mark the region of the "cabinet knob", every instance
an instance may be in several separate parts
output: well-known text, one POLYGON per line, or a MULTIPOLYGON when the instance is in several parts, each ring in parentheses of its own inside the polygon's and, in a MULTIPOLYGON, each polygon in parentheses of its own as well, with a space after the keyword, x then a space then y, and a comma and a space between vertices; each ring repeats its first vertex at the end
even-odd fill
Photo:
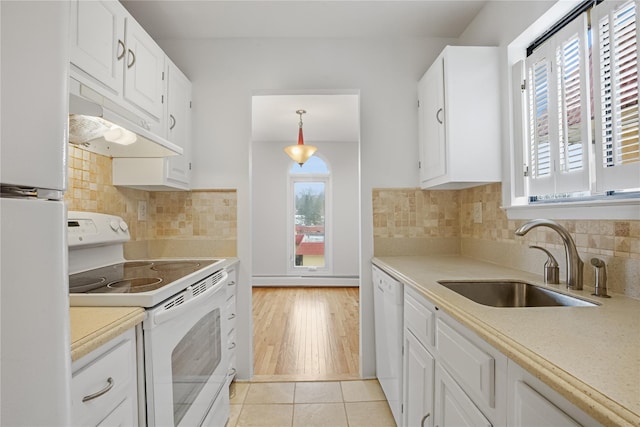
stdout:
POLYGON ((120 51, 120 47, 122 49, 121 53, 118 53, 117 56, 117 60, 121 60, 124 57, 126 50, 124 43, 120 40, 118 40, 118 51, 120 51))
POLYGON ((430 413, 427 413, 422 419, 420 424, 421 426, 422 427, 426 426, 424 424, 426 420, 430 417, 430 413))
POLYGON ((127 65, 127 68, 131 68, 135 63, 136 62, 136 58, 134 52, 130 49, 128 50, 129 56, 129 61, 127 65))
POLYGON ((107 385, 102 389, 92 394, 83 397, 82 402, 84 403, 90 401, 99 397, 105 394, 112 389, 115 383, 115 382, 111 376, 107 380, 107 385))

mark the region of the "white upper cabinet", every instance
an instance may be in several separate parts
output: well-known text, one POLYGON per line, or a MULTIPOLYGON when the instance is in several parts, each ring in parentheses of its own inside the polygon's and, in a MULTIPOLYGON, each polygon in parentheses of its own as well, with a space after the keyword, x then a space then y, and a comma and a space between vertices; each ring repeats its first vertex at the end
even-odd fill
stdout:
POLYGON ((192 84, 182 72, 167 58, 167 71, 168 75, 167 94, 167 118, 166 122, 167 128, 167 139, 172 142, 183 148, 183 155, 170 157, 166 159, 168 163, 168 180, 183 184, 188 187, 190 183, 191 173, 191 96, 192 84))
POLYGON ((116 96, 121 96, 123 88, 124 57, 126 53, 125 40, 125 21, 127 14, 126 10, 117 2, 111 1, 74 1, 71 8, 70 61, 80 71, 93 78, 112 94, 116 96))
POLYGON ((169 58, 166 58, 167 67, 165 72, 166 78, 166 110, 164 114, 166 118, 164 131, 169 141, 179 146, 184 150, 182 155, 163 158, 116 158, 112 159, 113 175, 113 184, 117 186, 125 186, 150 191, 190 190, 191 173, 191 83, 169 58))
POLYGON ((161 49, 118 1, 112 0, 88 1, 76 0, 72 2, 70 47, 71 77, 112 102, 111 107, 126 117, 130 111, 138 118, 137 124, 157 135, 165 137, 164 115, 164 80, 165 54, 161 49))
POLYGON ((128 17, 126 21, 126 64, 124 84, 124 97, 133 104, 150 114, 159 121, 163 116, 163 108, 165 53, 133 18, 128 17))
POLYGON ((419 116, 420 187, 426 189, 459 189, 501 181, 499 83, 498 50, 492 47, 447 46, 418 83, 419 116))

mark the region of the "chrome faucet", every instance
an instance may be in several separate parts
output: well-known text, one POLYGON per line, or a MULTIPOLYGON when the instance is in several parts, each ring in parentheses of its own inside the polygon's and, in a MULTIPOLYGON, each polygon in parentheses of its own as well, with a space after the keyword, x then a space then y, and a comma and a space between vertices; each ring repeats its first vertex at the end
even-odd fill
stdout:
POLYGON ((528 222, 515 230, 515 234, 522 237, 532 229, 540 226, 544 226, 550 228, 558 233, 562 239, 564 244, 566 257, 566 278, 567 288, 577 290, 583 290, 583 272, 584 264, 579 255, 576 248, 575 243, 568 231, 559 224, 553 221, 544 219, 536 219, 528 222))

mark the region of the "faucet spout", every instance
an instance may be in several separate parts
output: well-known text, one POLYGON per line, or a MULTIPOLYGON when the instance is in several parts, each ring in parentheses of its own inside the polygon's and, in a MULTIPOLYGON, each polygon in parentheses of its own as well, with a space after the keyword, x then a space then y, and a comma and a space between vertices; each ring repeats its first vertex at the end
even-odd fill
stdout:
POLYGON ((562 239, 565 247, 566 263, 566 278, 567 288, 578 290, 583 290, 583 274, 584 264, 579 255, 574 241, 568 231, 559 224, 554 221, 545 219, 535 219, 526 223, 515 230, 515 234, 519 236, 523 236, 528 233, 531 229, 542 226, 550 228, 558 233, 562 239))

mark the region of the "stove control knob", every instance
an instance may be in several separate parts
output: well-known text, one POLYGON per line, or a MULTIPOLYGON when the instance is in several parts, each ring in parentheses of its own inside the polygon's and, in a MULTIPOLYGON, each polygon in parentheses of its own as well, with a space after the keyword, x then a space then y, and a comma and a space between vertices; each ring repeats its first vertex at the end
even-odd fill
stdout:
POLYGON ((125 232, 128 230, 128 226, 126 222, 122 221, 120 221, 119 226, 122 231, 125 232))
POLYGON ((111 220, 110 223, 110 227, 111 227, 113 231, 117 231, 119 227, 119 225, 118 221, 114 220, 111 220))

